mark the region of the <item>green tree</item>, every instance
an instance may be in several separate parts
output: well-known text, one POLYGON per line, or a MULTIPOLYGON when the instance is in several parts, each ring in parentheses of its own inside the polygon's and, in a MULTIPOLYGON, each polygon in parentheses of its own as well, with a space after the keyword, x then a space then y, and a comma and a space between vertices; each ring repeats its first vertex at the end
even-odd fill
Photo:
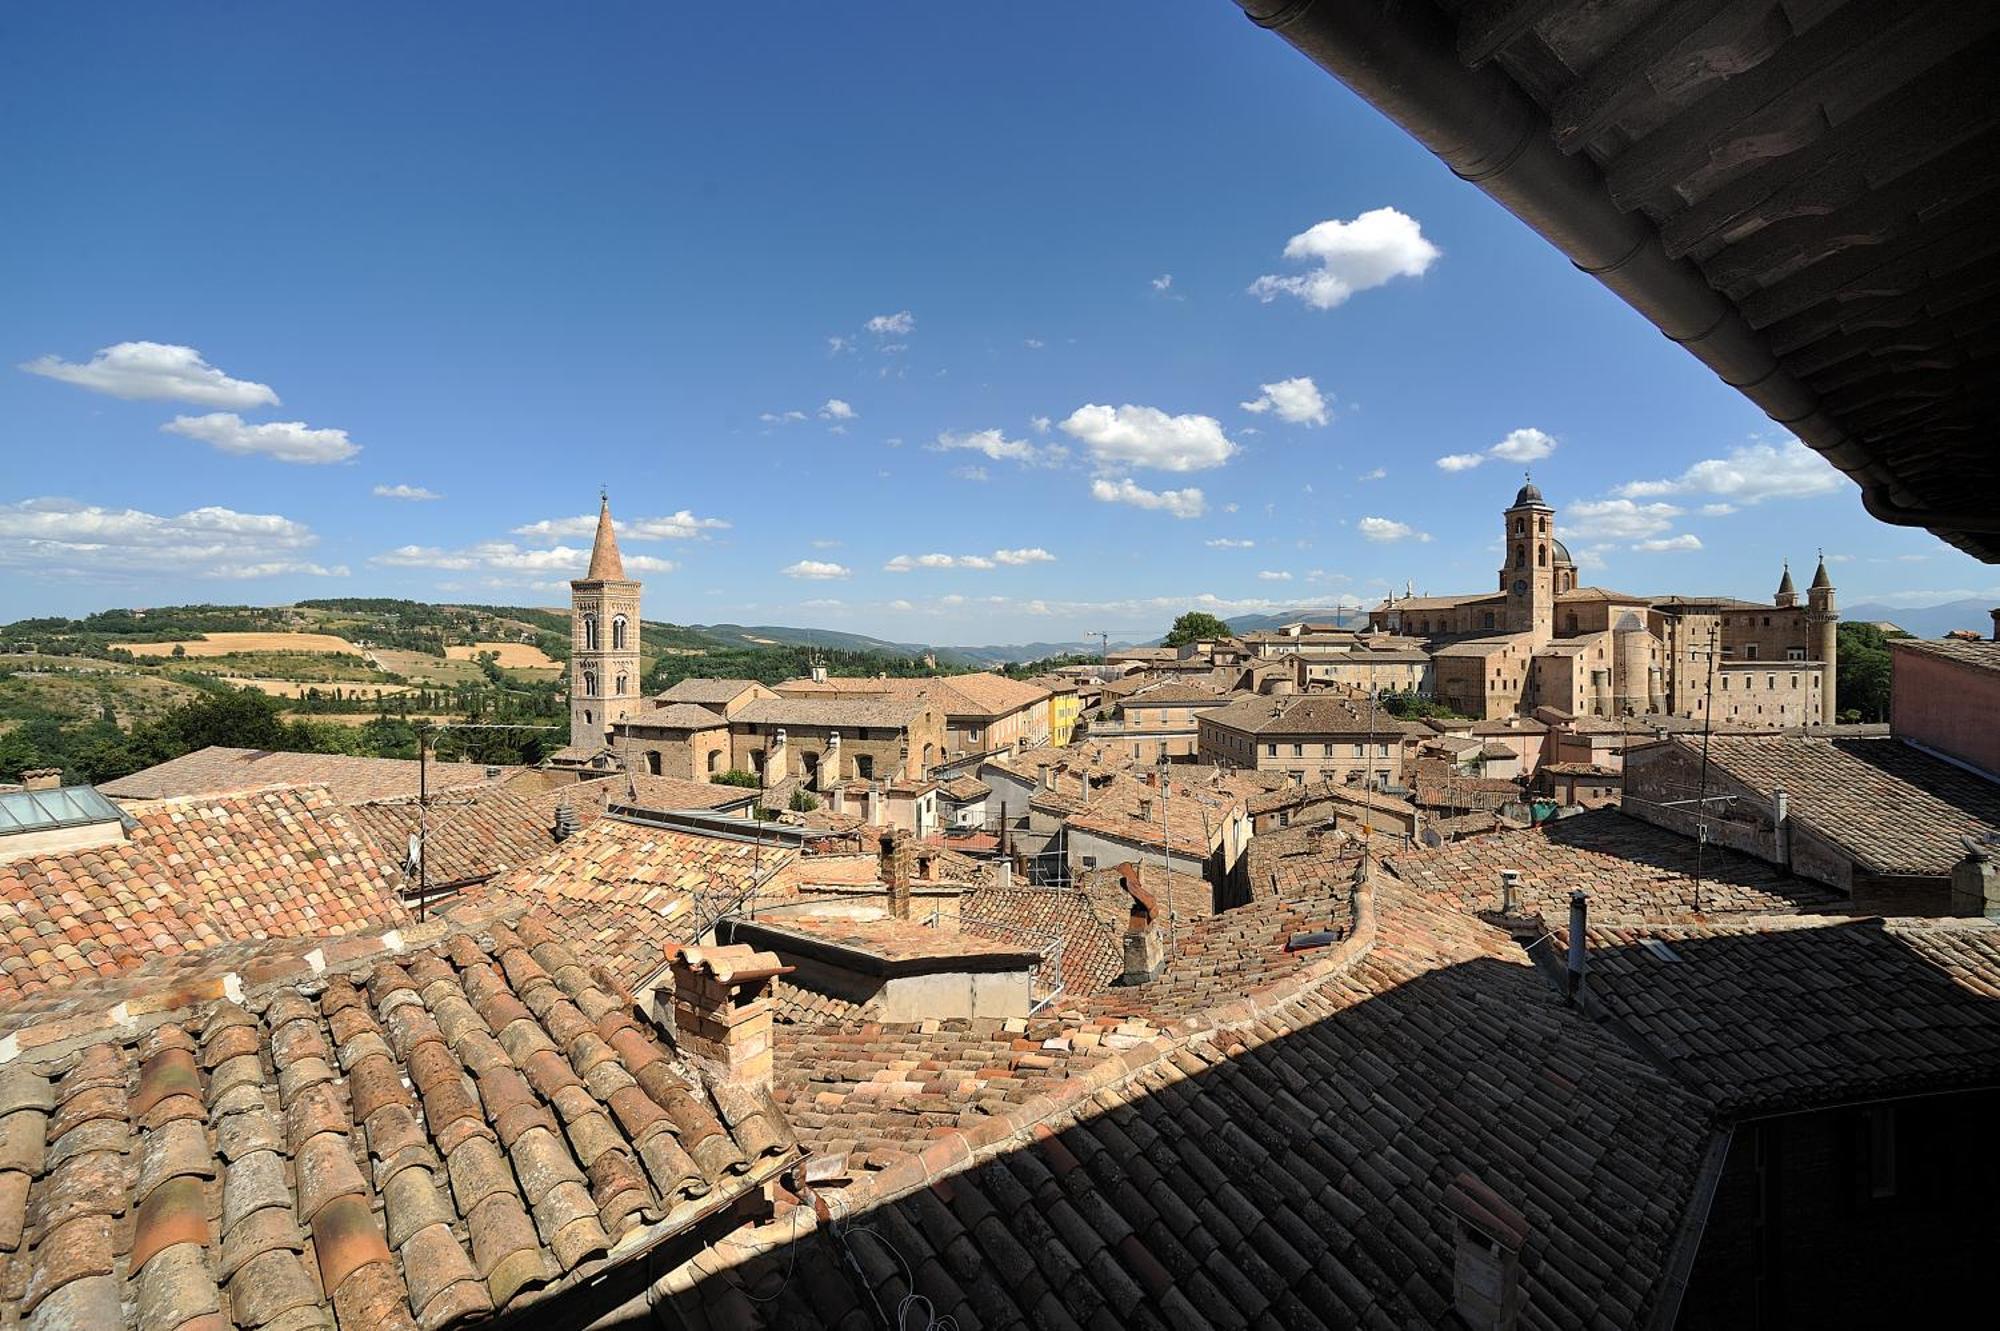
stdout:
POLYGON ((790 800, 790 811, 801 813, 811 812, 819 808, 819 801, 817 797, 802 787, 794 790, 790 800))
POLYGON ((1169 647, 1178 647, 1203 639, 1225 638, 1231 636, 1231 630, 1221 619, 1207 612, 1189 611, 1180 615, 1162 641, 1162 645, 1169 647))
POLYGON ((761 788, 761 781, 754 773, 738 769, 731 769, 711 777, 711 783, 751 789, 761 788))
POLYGON ((1906 634, 1887 634, 1873 625, 1859 622, 1842 622, 1837 628, 1837 661, 1836 714, 1839 719, 1867 722, 1885 722, 1889 717, 1891 689, 1891 653, 1887 645, 1890 638, 1910 636, 1906 634))
POLYGON ((1383 711, 1397 718, 1407 720, 1419 720, 1429 718, 1454 719, 1467 719, 1446 704, 1425 698, 1413 692, 1391 692, 1380 695, 1379 702, 1383 711))

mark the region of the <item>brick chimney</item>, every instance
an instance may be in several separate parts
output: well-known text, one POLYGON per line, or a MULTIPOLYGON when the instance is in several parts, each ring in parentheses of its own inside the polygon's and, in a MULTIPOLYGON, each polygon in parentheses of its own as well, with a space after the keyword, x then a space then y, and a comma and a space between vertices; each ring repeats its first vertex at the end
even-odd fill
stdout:
POLYGON ((62 769, 57 767, 48 768, 24 769, 21 773, 21 781, 24 788, 31 791, 55 790, 62 786, 62 769))
POLYGON ((1529 1234, 1527 1222, 1520 1213, 1469 1173, 1461 1173, 1445 1191, 1445 1204, 1455 1221, 1456 1243, 1453 1278, 1454 1309, 1470 1331, 1512 1331, 1526 1298, 1520 1280, 1520 1254, 1529 1234))
POLYGON ((1165 960, 1164 944, 1158 922, 1159 908, 1151 893, 1142 885, 1139 866, 1127 861, 1116 868, 1120 881, 1131 901, 1128 925, 1123 937, 1123 983, 1127 985, 1143 985, 1158 977, 1165 960))
POLYGON ((791 971, 773 952, 762 952, 740 945, 684 948, 672 962, 674 1022, 678 1046, 712 1083, 770 1087, 772 1065, 772 1015, 770 991, 773 978, 791 971))
POLYGON ((787 778, 789 774, 790 758, 787 731, 779 727, 773 735, 767 752, 763 773, 763 788, 768 790, 787 778))
POLYGON ((1964 837, 1967 856, 1954 866, 1951 876, 1951 908, 1954 915, 1966 917, 1981 917, 2000 920, 2000 844, 1964 837))
POLYGON ((915 874, 915 855, 911 837, 898 828, 882 832, 879 856, 879 875, 886 887, 890 914, 897 919, 909 919, 911 912, 911 887, 915 874))
POLYGON ((841 782, 842 764, 841 735, 837 730, 829 733, 826 749, 819 767, 819 789, 824 792, 834 789, 841 782))

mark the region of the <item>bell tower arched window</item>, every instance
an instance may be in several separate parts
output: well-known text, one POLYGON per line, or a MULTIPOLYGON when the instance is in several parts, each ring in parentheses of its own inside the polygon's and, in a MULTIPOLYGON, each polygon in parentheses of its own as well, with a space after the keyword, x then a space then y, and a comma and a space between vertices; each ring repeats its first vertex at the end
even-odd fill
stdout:
POLYGON ((616 687, 614 696, 622 697, 626 694, 627 690, 628 679, 627 675, 621 672, 616 677, 615 681, 616 687))
POLYGON ((1526 567, 1527 562, 1526 557, 1525 546, 1518 544, 1515 548, 1515 567, 1520 568, 1526 567))
POLYGON ((582 676, 584 697, 597 697, 597 677, 593 671, 585 671, 582 676))
POLYGON ((1548 560, 1547 546, 1538 546, 1538 565, 1543 567, 1547 566, 1548 560))
POLYGON ((584 615, 583 620, 583 637, 585 651, 595 651, 599 649, 599 629, 597 617, 593 615, 584 615))
POLYGON ((612 622, 612 650, 617 651, 625 650, 627 634, 627 620, 624 615, 615 616, 612 622))

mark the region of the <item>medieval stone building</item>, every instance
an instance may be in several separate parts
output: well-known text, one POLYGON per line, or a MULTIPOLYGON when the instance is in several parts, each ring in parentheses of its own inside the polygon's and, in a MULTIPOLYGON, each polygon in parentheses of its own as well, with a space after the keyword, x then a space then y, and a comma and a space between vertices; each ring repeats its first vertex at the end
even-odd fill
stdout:
POLYGON ((611 728, 639 707, 641 678, 640 648, 640 582, 626 578, 606 497, 602 497, 590 562, 583 578, 571 581, 570 743, 562 758, 584 763, 607 749, 611 728))
POLYGON ((1503 513, 1504 556, 1496 593, 1390 598, 1370 612, 1370 629, 1411 638, 1432 657, 1433 692, 1438 699, 1477 718, 1502 717, 1550 707, 1575 715, 1607 717, 1667 714, 1790 726, 1834 721, 1838 614, 1832 584, 1822 558, 1802 606, 1787 568, 1770 604, 1720 597, 1634 595, 1578 583, 1576 563, 1556 533, 1555 511, 1530 479, 1503 513))

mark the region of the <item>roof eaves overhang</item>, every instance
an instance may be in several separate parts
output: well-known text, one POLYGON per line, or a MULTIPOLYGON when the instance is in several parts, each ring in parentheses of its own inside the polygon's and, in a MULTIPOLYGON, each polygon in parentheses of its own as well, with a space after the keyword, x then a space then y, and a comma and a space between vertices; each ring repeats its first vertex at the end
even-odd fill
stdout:
MULTIPOLYGON (((1486 192, 1765 412, 1856 482, 1868 513, 1887 524, 1923 527, 1985 562, 2000 562, 2000 505, 1920 493, 1888 463, 1883 452, 1850 429, 1813 388, 1785 367, 1769 342, 1687 257, 1670 257, 1659 230, 1643 212, 1620 210, 1598 165, 1585 153, 1565 154, 1557 144, 1548 116, 1492 57, 1501 42, 1493 34, 1479 50, 1461 52, 1462 25, 1428 0, 1236 0, 1251 20, 1281 36, 1436 154, 1455 174, 1486 192)), ((1535 19, 1552 5, 1478 6, 1467 18, 1505 10, 1535 19)), ((1970 452, 1992 444, 1982 440, 1963 446, 1970 452)))

